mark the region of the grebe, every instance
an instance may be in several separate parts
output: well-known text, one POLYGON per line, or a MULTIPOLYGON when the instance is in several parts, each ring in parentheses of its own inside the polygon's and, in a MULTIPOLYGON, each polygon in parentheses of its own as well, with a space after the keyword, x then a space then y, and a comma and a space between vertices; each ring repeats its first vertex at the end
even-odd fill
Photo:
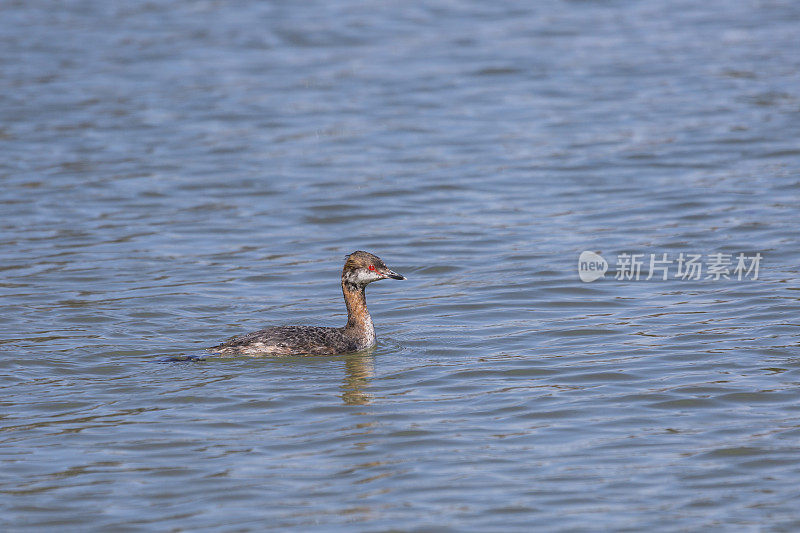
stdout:
POLYGON ((223 355, 331 355, 359 351, 375 345, 375 333, 372 321, 366 305, 365 288, 371 282, 389 278, 405 281, 405 277, 389 269, 381 259, 374 255, 364 251, 356 251, 347 256, 342 272, 341 284, 348 315, 347 324, 342 328, 327 327, 295 326, 271 327, 231 338, 222 344, 209 348, 210 351, 223 355))

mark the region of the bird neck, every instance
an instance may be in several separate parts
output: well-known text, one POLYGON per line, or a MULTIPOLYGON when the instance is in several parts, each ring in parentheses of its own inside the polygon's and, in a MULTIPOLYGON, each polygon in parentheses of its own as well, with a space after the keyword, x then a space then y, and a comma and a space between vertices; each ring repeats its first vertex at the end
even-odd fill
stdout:
POLYGON ((374 327, 369 313, 367 309, 365 294, 365 286, 349 283, 343 280, 342 287, 345 302, 348 314, 348 321, 345 329, 355 331, 360 335, 374 339, 374 327))

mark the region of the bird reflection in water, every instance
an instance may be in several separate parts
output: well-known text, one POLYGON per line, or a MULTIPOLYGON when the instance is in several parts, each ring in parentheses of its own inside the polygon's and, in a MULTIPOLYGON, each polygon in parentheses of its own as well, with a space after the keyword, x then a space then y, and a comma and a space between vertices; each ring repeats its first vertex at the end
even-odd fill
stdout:
POLYGON ((372 394, 364 390, 370 386, 370 380, 374 375, 374 359, 372 354, 351 354, 344 357, 345 365, 345 376, 341 387, 342 393, 342 400, 347 405, 366 405, 370 403, 373 398, 372 394))

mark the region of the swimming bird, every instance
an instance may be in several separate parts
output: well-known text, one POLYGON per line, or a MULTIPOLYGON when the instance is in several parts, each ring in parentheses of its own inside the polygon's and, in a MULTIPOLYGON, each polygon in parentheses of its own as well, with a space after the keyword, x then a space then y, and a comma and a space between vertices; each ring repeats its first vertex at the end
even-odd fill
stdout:
POLYGON ((379 257, 364 251, 356 251, 346 256, 341 278, 342 290, 348 315, 347 324, 342 327, 286 326, 271 327, 231 338, 219 345, 208 349, 213 352, 222 355, 243 355, 247 356, 268 355, 286 356, 291 355, 332 355, 360 351, 375 345, 376 337, 371 317, 366 307, 365 289, 368 284, 380 280, 390 278, 404 281, 405 277, 388 268, 379 257))

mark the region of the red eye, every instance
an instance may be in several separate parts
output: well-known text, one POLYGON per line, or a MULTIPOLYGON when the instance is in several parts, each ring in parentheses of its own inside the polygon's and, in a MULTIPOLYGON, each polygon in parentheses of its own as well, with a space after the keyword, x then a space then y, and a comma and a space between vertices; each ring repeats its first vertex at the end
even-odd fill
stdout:
POLYGON ((373 265, 369 265, 368 269, 371 271, 374 271, 375 270, 375 266, 373 265))

